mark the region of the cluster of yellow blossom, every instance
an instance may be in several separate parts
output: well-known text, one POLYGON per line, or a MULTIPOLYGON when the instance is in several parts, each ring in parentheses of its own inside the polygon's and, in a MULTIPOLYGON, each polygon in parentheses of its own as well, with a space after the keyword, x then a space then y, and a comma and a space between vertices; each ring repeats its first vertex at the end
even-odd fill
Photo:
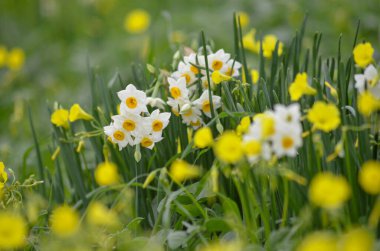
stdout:
POLYGON ((170 176, 175 182, 180 183, 186 180, 195 178, 200 176, 200 171, 199 167, 195 166, 192 165, 183 160, 179 159, 178 159, 174 161, 173 162, 169 171, 170 176))
POLYGON ((70 110, 62 109, 58 109, 54 111, 51 115, 51 123, 58 127, 62 127, 66 129, 70 128, 69 127, 69 122, 73 122, 79 120, 91 120, 94 118, 93 117, 82 109, 79 104, 75 104, 71 106, 70 110))
POLYGON ((298 73, 293 83, 290 84, 289 89, 289 93, 292 101, 298 101, 302 96, 307 95, 314 95, 317 93, 315 89, 308 85, 308 78, 307 73, 303 72, 305 73, 298 73))
POLYGON ((328 104, 322 101, 318 101, 313 104, 312 108, 308 111, 307 115, 307 119, 313 124, 313 129, 316 129, 321 130, 325 132, 329 132, 336 129, 340 124, 341 122, 340 117, 340 113, 337 107, 333 104, 328 104))
POLYGON ((244 48, 258 54, 259 54, 261 50, 262 50, 264 58, 271 58, 276 48, 276 44, 278 43, 278 49, 277 51, 278 55, 282 55, 283 51, 283 44, 275 35, 271 34, 265 35, 262 39, 261 41, 257 41, 256 38, 256 31, 257 30, 253 29, 243 36, 243 44, 244 48))
POLYGON ((147 107, 148 103, 148 99, 143 91, 138 90, 133 84, 129 84, 126 89, 118 92, 117 95, 121 101, 120 106, 120 114, 111 117, 113 121, 109 126, 104 126, 104 132, 113 142, 118 144, 120 150, 128 145, 134 146, 139 144, 146 148, 152 149, 156 143, 163 139, 162 134, 163 130, 167 127, 171 114, 167 112, 161 112, 157 109, 150 113, 147 107))
POLYGON ((8 67, 11 71, 16 71, 20 70, 23 66, 25 62, 25 55, 24 51, 20 48, 14 48, 8 51, 6 47, 0 45, 0 68, 4 67, 8 67))
POLYGON ((141 33, 145 31, 149 28, 150 22, 150 17, 149 13, 142 9, 135 9, 127 14, 124 21, 124 27, 127 32, 135 34, 141 33))
POLYGON ((321 231, 312 233, 306 236, 297 247, 296 251, 346 251, 370 251, 374 250, 375 246, 375 237, 374 233, 367 229, 362 227, 357 227, 349 230, 343 234, 339 235, 326 231, 321 231))
POLYGON ((15 212, 5 211, 0 211, 0 250, 10 250, 19 249, 25 246, 27 238, 28 232, 27 224, 24 218, 15 212))

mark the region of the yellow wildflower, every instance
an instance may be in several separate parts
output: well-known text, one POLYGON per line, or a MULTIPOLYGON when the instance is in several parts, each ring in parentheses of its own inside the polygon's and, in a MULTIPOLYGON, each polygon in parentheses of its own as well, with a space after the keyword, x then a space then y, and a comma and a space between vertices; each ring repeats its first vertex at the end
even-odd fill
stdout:
POLYGON ((368 192, 367 193, 375 195, 380 194, 380 162, 371 160, 364 163, 359 173, 359 182, 364 191, 368 192))
POLYGON ((67 205, 63 205, 53 210, 52 214, 50 217, 50 222, 51 230, 57 235, 61 237, 67 237, 71 236, 77 232, 78 231, 80 222, 79 215, 75 210, 67 205))
POLYGON ((70 122, 74 122, 74 121, 82 119, 85 120, 92 120, 93 118, 90 114, 86 113, 80 106, 79 104, 74 104, 70 109, 69 116, 69 120, 70 122))
POLYGON ((250 21, 250 17, 249 17, 248 13, 247 13, 243 11, 240 11, 236 13, 236 17, 239 18, 241 27, 243 28, 248 26, 250 21))
POLYGON ((362 68, 364 68, 373 61, 373 58, 374 50, 371 44, 372 43, 367 42, 365 43, 361 43, 355 46, 354 51, 353 49, 354 60, 356 64, 357 65, 362 68))
POLYGON ((317 93, 315 89, 308 85, 307 78, 307 73, 303 72, 305 73, 298 73, 293 83, 290 84, 289 88, 289 92, 292 101, 297 101, 304 95, 314 95, 317 93))
POLYGON ((358 97, 357 105, 358 107, 358 111, 363 115, 367 117, 371 115, 374 112, 378 110, 380 110, 380 100, 375 97, 370 91, 365 91, 361 93, 360 93, 358 97))
POLYGON ((114 163, 108 162, 103 162, 98 165, 94 173, 96 182, 101 186, 113 185, 114 184, 118 183, 119 179, 119 175, 118 172, 117 167, 114 163))
POLYGON ((313 122, 313 128, 321 130, 325 132, 329 132, 335 129, 339 126, 341 121, 340 118, 340 113, 337 107, 333 104, 327 104, 321 101, 316 101, 318 102, 315 102, 311 109, 308 111, 307 118, 312 124, 313 122))
POLYGON ((67 129, 69 126, 69 111, 65 109, 58 109, 53 112, 51 116, 51 123, 59 127, 63 127, 67 129))
POLYGON ((251 76, 252 82, 253 84, 257 84, 259 79, 259 71, 255 69, 252 69, 251 72, 251 76))
POLYGON ((196 131, 196 132, 194 136, 194 145, 199 148, 204 148, 212 145, 214 141, 211 129, 208 127, 204 127, 196 131))
POLYGON ((341 239, 339 247, 341 251, 370 251, 374 250, 375 238, 373 234, 367 230, 363 228, 356 228, 349 231, 346 234, 345 233, 341 239))
POLYGON ((26 242, 27 232, 28 232, 26 223, 24 219, 19 215, 10 212, 6 212, 2 211, 4 212, 0 212, 0 250, 10 250, 22 248, 26 242))
POLYGON ((15 71, 19 70, 23 67, 25 59, 25 54, 23 50, 19 48, 15 48, 10 51, 9 52, 7 58, 7 64, 10 69, 15 71))
POLYGON ((0 191, 3 188, 8 179, 8 176, 5 170, 5 166, 3 162, 0 162, 0 191))
POLYGON ((251 51, 255 53, 259 53, 260 43, 256 41, 255 37, 256 31, 257 30, 253 29, 248 32, 248 33, 244 35, 242 39, 243 45, 244 48, 251 51))
POLYGON ((170 176, 175 182, 180 183, 188 179, 192 179, 200 176, 200 170, 198 167, 191 165, 185 161, 180 159, 176 159, 178 160, 173 161, 169 172, 170 176))
POLYGON ((8 54, 6 47, 2 46, 0 46, 0 68, 4 66, 5 66, 7 58, 7 54, 8 54))
POLYGON ((316 205, 326 209, 335 209, 340 207, 344 202, 348 200, 351 194, 351 190, 347 181, 343 176, 337 176, 329 172, 322 173, 318 173, 312 180, 309 189, 309 197, 310 201, 316 205))
POLYGON ((329 88, 331 94, 334 98, 338 100, 338 95, 337 91, 329 82, 325 81, 325 83, 324 83, 327 88, 329 88))
POLYGON ((279 56, 282 55, 283 49, 283 43, 280 41, 278 39, 275 35, 267 35, 263 37, 262 44, 263 56, 267 58, 271 58, 276 46, 277 41, 279 41, 278 47, 278 51, 277 51, 279 56))
POLYGON ((222 82, 223 81, 227 81, 231 79, 231 76, 226 75, 222 73, 219 71, 214 71, 211 76, 213 83, 218 84, 222 82))
POLYGON ((144 10, 140 9, 136 9, 132 11, 126 16, 126 17, 124 21, 124 28, 130 33, 141 33, 145 31, 149 27, 150 23, 150 17, 149 13, 144 10))
POLYGON ((222 134, 214 145, 214 150, 216 157, 224 162, 229 163, 235 163, 237 162, 243 157, 244 153, 241 139, 235 132, 231 131, 227 131, 222 134))
POLYGON ((241 136, 243 134, 247 132, 248 132, 249 126, 251 125, 251 121, 249 116, 246 116, 242 118, 239 124, 236 129, 236 131, 237 135, 241 136))
POLYGON ((98 226, 113 227, 118 225, 118 219, 117 215, 114 211, 109 209, 103 204, 99 202, 92 202, 88 208, 88 212, 86 218, 89 224, 96 226, 98 226))
POLYGON ((328 232, 315 232, 311 234, 310 234, 304 238, 296 250, 299 251, 338 251, 337 243, 337 239, 335 236, 328 232))

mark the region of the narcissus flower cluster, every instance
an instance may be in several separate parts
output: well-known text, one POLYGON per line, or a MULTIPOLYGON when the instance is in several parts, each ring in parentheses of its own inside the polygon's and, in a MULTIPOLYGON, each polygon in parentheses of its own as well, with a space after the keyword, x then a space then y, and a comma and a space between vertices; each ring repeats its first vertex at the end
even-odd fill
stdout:
POLYGON ((181 115, 184 123, 196 129, 203 125, 202 113, 206 116, 211 118, 212 112, 221 107, 221 98, 212 92, 214 85, 240 75, 239 70, 242 64, 231 58, 230 53, 225 53, 222 48, 215 53, 208 54, 205 60, 205 55, 193 53, 185 57, 179 63, 176 71, 172 73, 168 80, 170 97, 167 103, 171 108, 173 113, 178 116, 181 115), (199 90, 199 85, 203 90, 202 94, 198 97, 196 90, 199 90), (206 60, 209 72, 211 76, 207 76, 206 65, 206 60))
MULTIPOLYGON (((126 89, 118 92, 117 95, 121 101, 120 108, 120 114, 111 117, 113 121, 109 126, 104 126, 104 132, 114 143, 118 144, 120 150, 128 145, 134 146, 139 144, 146 148, 152 149, 156 143, 163 139, 162 132, 168 125, 171 114, 166 112, 161 113, 159 109, 149 112, 147 107, 148 101, 145 92, 138 90, 133 84, 129 84, 126 89)), ((180 88, 178 86, 179 95, 181 94, 180 88)))

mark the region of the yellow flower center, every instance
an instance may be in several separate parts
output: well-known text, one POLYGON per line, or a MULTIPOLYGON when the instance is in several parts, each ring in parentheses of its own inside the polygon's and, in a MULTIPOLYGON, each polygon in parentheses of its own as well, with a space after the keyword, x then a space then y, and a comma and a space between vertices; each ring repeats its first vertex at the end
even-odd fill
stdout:
POLYGON ((132 120, 128 119, 124 121, 123 124, 123 128, 128 131, 133 131, 135 129, 136 125, 136 123, 132 120))
POLYGON ((286 117, 286 121, 290 123, 290 121, 291 123, 293 119, 291 115, 289 113, 286 117))
POLYGON ((230 67, 229 67, 226 73, 226 75, 231 76, 234 74, 234 69, 230 67))
POLYGON ((194 74, 198 74, 199 73, 199 69, 196 67, 192 65, 191 64, 190 69, 194 74))
POLYGON ((203 112, 208 113, 210 112, 210 104, 209 100, 205 100, 202 105, 202 108, 203 112))
POLYGON ((158 120, 154 120, 152 123, 152 127, 153 131, 158 132, 162 130, 163 126, 163 125, 162 121, 158 120))
POLYGON ((219 60, 215 60, 213 61, 211 66, 214 71, 220 70, 223 66, 223 62, 219 60))
POLYGON ((176 99, 180 97, 181 97, 181 90, 177 87, 172 87, 170 90, 170 92, 173 98, 176 99))
POLYGON ((126 99, 126 104, 128 108, 133 109, 137 107, 137 99, 134 97, 130 97, 126 99))
POLYGON ((291 148, 294 144, 294 142, 293 138, 286 136, 282 138, 282 144, 283 148, 287 149, 291 148))
POLYGON ((182 74, 181 77, 184 77, 186 80, 187 85, 189 82, 190 84, 191 79, 190 75, 186 73, 182 74))
POLYGON ((123 132, 119 130, 118 130, 114 132, 113 135, 113 136, 116 140, 121 141, 125 138, 125 136, 123 132))
POLYGON ((190 109, 185 113, 182 115, 186 116, 187 116, 187 117, 192 115, 193 113, 192 109, 190 109))
POLYGON ((244 152, 249 156, 255 156, 260 154, 262 150, 262 148, 260 142, 256 140, 252 140, 248 142, 247 142, 244 147, 244 152))
POLYGON ((141 145, 144 147, 148 147, 152 145, 153 143, 153 142, 150 138, 146 137, 144 137, 141 141, 141 145))
POLYGON ((200 120, 195 121, 197 122, 190 122, 191 125, 195 127, 202 125, 201 124, 200 120))

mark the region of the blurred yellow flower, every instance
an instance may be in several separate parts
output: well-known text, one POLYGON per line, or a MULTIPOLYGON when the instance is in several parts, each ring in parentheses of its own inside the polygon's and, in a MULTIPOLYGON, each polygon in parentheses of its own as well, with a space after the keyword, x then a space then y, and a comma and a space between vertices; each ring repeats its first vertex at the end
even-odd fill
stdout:
POLYGON ((251 76, 252 82, 253 84, 257 84, 259 79, 259 71, 255 69, 252 69, 251 72, 251 76))
POLYGON ((248 32, 248 33, 244 35, 242 39, 243 45, 244 48, 251 51, 255 53, 259 53, 260 43, 256 41, 255 35, 257 30, 253 29, 248 32))
POLYGON ((217 158, 224 162, 229 163, 235 163, 237 162, 243 157, 244 153, 241 139, 235 132, 231 131, 227 131, 222 134, 214 145, 214 151, 217 158))
POLYGON ((246 116, 242 118, 239 124, 236 129, 236 131, 237 135, 241 136, 243 134, 247 132, 248 132, 248 130, 251 124, 251 121, 249 116, 246 116))
POLYGON ((373 234, 367 230, 363 228, 356 228, 349 231, 343 235, 339 243, 339 250, 344 251, 372 251, 374 250, 375 238, 373 234))
POLYGON ((378 161, 371 160, 364 163, 359 173, 359 182, 364 191, 368 192, 367 193, 375 195, 380 194, 380 162, 378 161))
POLYGON ((7 65, 10 69, 15 71, 19 70, 23 67, 25 59, 25 55, 24 51, 20 48, 15 48, 8 52, 7 61, 7 65))
POLYGON ((4 66, 5 66, 7 58, 7 54, 8 54, 7 50, 5 46, 0 46, 0 68, 4 66))
POLYGON ((226 75, 222 73, 219 71, 214 71, 211 76, 213 83, 218 84, 222 82, 223 81, 227 81, 231 79, 231 76, 226 75))
POLYGON ((353 51, 354 60, 356 64, 357 65, 362 68, 364 68, 373 61, 373 58, 374 50, 371 44, 372 43, 367 42, 365 43, 361 43, 355 46, 354 50, 353 51))
POLYGON ((74 122, 74 121, 82 119, 85 120, 92 120, 93 118, 93 117, 82 109, 79 104, 74 104, 70 109, 69 116, 69 120, 70 122, 74 122))
POLYGON ((88 208, 87 217, 87 219, 88 223, 95 226, 114 227, 118 225, 118 217, 115 211, 109 209, 103 204, 99 202, 92 202, 88 208))
POLYGON ((289 88, 289 92, 292 101, 297 101, 304 95, 314 95, 317 93, 315 89, 308 85, 308 82, 307 77, 308 79, 307 73, 303 72, 304 73, 298 73, 293 83, 290 84, 289 88))
POLYGON ((150 24, 150 17, 149 13, 142 9, 136 9, 128 13, 124 21, 124 27, 128 33, 141 33, 147 30, 150 24))
POLYGON ((337 239, 333 234, 326 232, 315 232, 310 234, 304 238, 296 250, 299 251, 338 251, 337 243, 337 239))
POLYGON ((5 170, 5 166, 3 162, 0 162, 0 191, 3 188, 8 179, 8 176, 5 170))
POLYGON ((208 127, 203 127, 196 131, 196 132, 194 136, 194 145, 198 148, 204 148, 212 145, 214 141, 211 129, 208 127))
POLYGON ((328 209, 335 209, 341 207, 342 204, 349 199, 351 194, 351 190, 347 181, 343 176, 337 176, 329 172, 325 172, 323 173, 318 173, 312 180, 310 184, 309 191, 309 198, 312 203, 323 208, 328 209))
POLYGON ((59 127, 69 128, 69 111, 65 109, 58 109, 54 111, 51 116, 51 123, 59 127))
POLYGON ((272 115, 265 113, 259 113, 254 116, 254 121, 257 122, 261 123, 261 138, 263 139, 267 139, 275 134, 276 125, 275 124, 275 119, 272 115))
POLYGON ((21 216, 14 213, 8 212, 0 212, 0 250, 10 250, 22 248, 26 243, 26 238, 28 233, 27 226, 25 220, 21 216))
POLYGON ((249 17, 248 13, 247 13, 243 11, 240 11, 236 13, 236 16, 240 22, 241 27, 243 28, 248 26, 250 21, 250 17, 249 17))
POLYGON ((50 217, 50 224, 52 232, 61 237, 67 237, 71 236, 77 232, 79 228, 80 220, 79 215, 74 209, 67 205, 63 205, 53 210, 53 211, 50 217))
POLYGON ((178 160, 173 161, 169 172, 170 176, 175 182, 180 183, 188 179, 192 179, 200 176, 200 172, 201 173, 199 168, 190 164, 183 160, 179 159, 176 159, 178 160))
POLYGON ((280 41, 278 39, 275 35, 267 35, 263 37, 262 44, 263 56, 267 58, 271 58, 274 51, 275 50, 277 41, 278 41, 278 50, 277 52, 279 56, 282 55, 283 49, 283 43, 280 41))
POLYGON ((118 172, 117 167, 114 163, 108 162, 103 162, 98 165, 96 169, 94 174, 96 182, 101 186, 103 186, 112 185, 118 183, 119 179, 119 175, 118 172))
POLYGON ((333 104, 329 104, 325 103, 322 101, 317 101, 308 112, 307 114, 307 118, 312 124, 313 122, 313 128, 321 130, 325 132, 329 132, 335 129, 339 126, 341 122, 340 117, 340 113, 337 107, 333 104))
POLYGON ((365 91, 361 93, 360 93, 358 97, 357 105, 358 107, 358 111, 363 115, 367 117, 371 115, 374 112, 378 110, 380 110, 380 100, 375 97, 370 91, 365 91))
POLYGON ((329 88, 331 94, 337 101, 338 99, 338 95, 337 91, 329 82, 325 81, 325 83, 324 83, 327 88, 329 88))

